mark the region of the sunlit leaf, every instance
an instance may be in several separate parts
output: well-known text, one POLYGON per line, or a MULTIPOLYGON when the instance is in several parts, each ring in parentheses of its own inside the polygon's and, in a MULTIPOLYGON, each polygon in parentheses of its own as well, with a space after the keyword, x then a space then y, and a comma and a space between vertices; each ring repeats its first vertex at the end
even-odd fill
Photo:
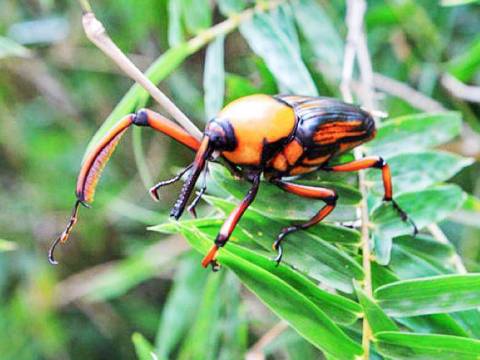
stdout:
POLYGON ((159 327, 156 337, 156 353, 160 359, 168 359, 175 348, 185 335, 195 320, 195 315, 201 300, 201 295, 203 291, 208 273, 203 271, 199 271, 199 267, 200 257, 196 254, 189 254, 177 265, 173 288, 172 288, 164 306, 160 320, 159 327))
POLYGON ((205 64, 203 84, 205 95, 205 112, 207 121, 213 118, 221 110, 223 103, 225 88, 224 54, 224 37, 220 36, 215 39, 207 48, 205 60, 205 64))
POLYGON ((0 59, 11 57, 20 57, 27 58, 32 55, 30 50, 19 44, 13 40, 6 37, 0 36, 0 59))
POLYGON ((425 113, 405 116, 392 119, 384 122, 379 125, 376 137, 370 142, 366 144, 369 154, 384 156, 391 156, 400 153, 416 151, 430 148, 447 142, 459 134, 461 129, 461 118, 459 113, 453 112, 445 112, 443 113, 425 113))
POLYGON ((284 5, 279 7, 276 11, 282 15, 258 14, 250 21, 241 25, 240 30, 243 35, 254 52, 264 59, 269 68, 276 78, 279 83, 282 92, 286 92, 295 93, 301 95, 317 95, 318 93, 310 75, 300 56, 298 45, 289 32, 293 30, 291 14, 284 5))
POLYGON ((343 61, 343 42, 339 35, 338 28, 326 13, 318 2, 311 0, 296 0, 292 2, 293 9, 297 24, 301 30, 303 35, 307 40, 315 55, 318 66, 326 78, 333 82, 340 78, 343 61))
POLYGON ((0 239, 0 252, 11 251, 17 249, 17 244, 13 242, 2 239, 0 239))
POLYGON ((480 306, 480 275, 476 274, 469 274, 465 275, 445 275, 419 279, 404 280, 385 285, 375 290, 375 298, 378 299, 380 305, 389 315, 396 316, 412 316, 426 314, 442 313, 470 309, 480 306))
MULTIPOLYGON (((461 157, 450 153, 437 151, 419 151, 415 152, 395 155, 386 159, 389 165, 391 170, 394 194, 398 194, 406 191, 419 190, 440 182, 446 181, 465 167, 469 166, 473 163, 473 159, 461 157)), ((367 179, 375 184, 371 187, 371 191, 379 195, 383 195, 383 188, 382 184, 381 171, 374 169, 367 171, 367 179)))
POLYGON ((374 334, 383 331, 395 331, 399 330, 397 325, 385 314, 381 308, 374 299, 370 298, 359 285, 358 283, 355 283, 355 289, 357 297, 363 309, 364 314, 373 333, 374 334))
MULTIPOLYGON (((461 189, 455 185, 442 185, 415 192, 404 193, 394 198, 403 210, 404 210, 420 229, 428 225, 442 220, 459 207, 465 199, 465 195, 461 189)), ((371 220, 374 225, 375 247, 377 261, 381 264, 387 264, 390 259, 390 254, 392 238, 396 236, 412 233, 412 225, 408 222, 402 221, 400 217, 391 204, 385 202, 374 209, 371 216, 371 220)))
POLYGON ((152 354, 153 352, 153 347, 147 339, 141 334, 137 332, 135 332, 132 336, 132 342, 133 342, 138 360, 153 360, 152 354))
MULTIPOLYGON (((307 231, 296 232, 287 236, 282 244, 284 251, 283 261, 314 278, 342 291, 352 292, 352 277, 359 280, 363 279, 363 270, 349 255, 321 239, 325 238, 333 240, 342 238, 357 239, 358 233, 351 230, 322 224, 318 228, 313 227, 307 231)), ((247 211, 241 219, 238 226, 244 235, 242 239, 246 238, 258 244, 273 256, 272 245, 282 228, 287 226, 291 223, 269 219, 254 211, 247 211)), ((221 199, 208 197, 207 199, 227 214, 233 210, 234 205, 221 199)))
POLYGON ((480 355, 480 341, 461 337, 442 335, 415 334, 396 332, 383 332, 376 334, 374 342, 377 349, 381 354, 391 359, 406 359, 410 360, 421 359, 434 359, 441 360, 445 359, 472 360, 477 359, 480 355))
MULTIPOLYGON (((344 332, 317 306, 290 283, 285 281, 283 276, 278 276, 278 272, 288 271, 285 265, 277 266, 267 259, 260 261, 259 255, 245 249, 241 249, 231 243, 229 251, 228 247, 222 248, 217 257, 219 262, 234 271, 244 284, 262 300, 272 311, 285 320, 305 338, 320 349, 342 359, 353 359, 362 353, 361 347, 346 336, 344 332), (258 259, 254 263, 250 258, 258 259)), ((191 245, 201 252, 206 252, 210 246, 211 241, 196 229, 190 228, 183 233, 191 245)))

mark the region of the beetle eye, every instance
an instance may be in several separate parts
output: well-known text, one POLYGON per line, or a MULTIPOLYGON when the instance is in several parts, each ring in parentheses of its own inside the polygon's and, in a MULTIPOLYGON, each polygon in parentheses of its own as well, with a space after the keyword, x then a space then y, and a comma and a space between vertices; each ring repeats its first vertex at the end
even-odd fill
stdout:
POLYGON ((208 124, 206 128, 205 133, 209 137, 212 144, 215 150, 228 151, 234 150, 237 144, 233 128, 229 121, 225 119, 213 118, 208 124))

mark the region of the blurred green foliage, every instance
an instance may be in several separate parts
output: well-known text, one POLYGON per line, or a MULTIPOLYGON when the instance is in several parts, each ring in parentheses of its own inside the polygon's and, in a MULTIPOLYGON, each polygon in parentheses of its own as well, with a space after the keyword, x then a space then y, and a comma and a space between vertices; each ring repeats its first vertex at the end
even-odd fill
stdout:
MULTIPOLYGON (((316 210, 310 201, 287 196, 272 185, 263 184, 258 198, 219 257, 224 269, 215 275, 200 268, 200 256, 190 246, 205 253, 221 224, 222 212, 228 212, 248 189, 221 168, 213 167, 207 200, 200 210, 200 219, 169 222, 167 213, 177 194, 178 184, 161 193, 161 203, 152 203, 146 190, 155 180, 167 178, 193 159, 190 151, 163 136, 136 129, 124 139, 103 175, 93 210, 81 209, 80 221, 69 244, 59 249, 60 266, 49 267, 45 251, 67 220, 80 161, 94 133, 93 142, 121 116, 147 104, 155 108, 144 91, 134 85, 84 37, 80 24, 81 13, 77 2, 39 0, 25 1, 4 0, 0 4, 0 328, 0 359, 151 359, 151 351, 161 359, 241 359, 269 329, 279 329, 277 314, 295 330, 285 327, 259 351, 270 358, 317 359, 321 349, 330 358, 346 359, 361 353, 361 311, 365 313, 375 335, 373 357, 409 358, 424 357, 473 359, 479 355, 480 325, 478 275, 456 275, 458 255, 470 272, 480 271, 480 170, 479 103, 465 102, 442 85, 442 76, 447 73, 470 85, 480 84, 479 5, 474 1, 421 1, 370 1, 365 21, 380 106, 390 117, 380 125, 378 137, 365 148, 367 153, 382 155, 390 162, 398 199, 424 230, 415 240, 387 205, 379 205, 381 185, 378 173, 368 170, 369 201, 374 232, 376 262, 372 263, 376 302, 364 295, 358 284, 365 278, 360 264, 358 232, 332 222, 353 220, 359 198, 355 175, 317 173, 300 180, 304 183, 334 186, 341 196, 339 209, 324 223, 304 233, 292 235, 285 244, 285 262, 277 268, 269 259, 271 243, 281 227, 293 220, 304 219, 316 210), (450 242, 440 244, 423 227, 437 221, 450 242), (401 85, 407 85, 429 98, 428 104, 418 100, 401 85), (393 86, 377 74, 396 80, 393 86), (333 295, 316 284, 335 290, 333 295)), ((200 127, 225 103, 251 93, 294 92, 338 97, 346 32, 344 2, 297 0, 241 25, 239 30, 207 44, 207 38, 193 46, 189 39, 204 35, 209 27, 253 4, 249 1, 225 0, 216 2, 179 0, 94 2, 95 11, 116 43, 143 69, 150 67, 150 76, 200 127)))

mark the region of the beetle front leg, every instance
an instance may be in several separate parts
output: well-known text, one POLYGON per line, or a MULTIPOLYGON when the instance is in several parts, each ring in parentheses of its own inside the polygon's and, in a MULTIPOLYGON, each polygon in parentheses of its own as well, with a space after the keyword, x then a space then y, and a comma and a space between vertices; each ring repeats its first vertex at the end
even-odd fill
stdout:
POLYGON ((340 172, 345 172, 356 171, 371 168, 380 169, 382 172, 382 177, 384 188, 384 201, 391 202, 393 207, 398 212, 403 222, 409 222, 413 228, 413 237, 418 233, 418 229, 415 223, 393 198, 392 178, 389 166, 383 158, 378 156, 373 156, 358 160, 357 160, 344 164, 337 165, 330 167, 322 167, 320 170, 340 172))
POLYGON ((257 173, 253 180, 253 185, 244 198, 230 214, 227 219, 223 224, 215 240, 215 243, 202 261, 202 267, 212 266, 212 270, 217 271, 218 269, 218 264, 215 259, 218 250, 226 244, 241 217, 255 198, 260 184, 260 173, 257 173))
POLYGON ((309 186, 291 183, 279 180, 273 180, 271 181, 285 191, 305 198, 316 199, 324 201, 327 204, 319 210, 310 220, 304 223, 298 224, 283 228, 273 244, 273 249, 277 251, 277 256, 273 259, 278 265, 281 261, 283 255, 283 251, 281 244, 286 235, 299 230, 308 228, 320 222, 334 210, 338 196, 334 190, 326 188, 309 186))

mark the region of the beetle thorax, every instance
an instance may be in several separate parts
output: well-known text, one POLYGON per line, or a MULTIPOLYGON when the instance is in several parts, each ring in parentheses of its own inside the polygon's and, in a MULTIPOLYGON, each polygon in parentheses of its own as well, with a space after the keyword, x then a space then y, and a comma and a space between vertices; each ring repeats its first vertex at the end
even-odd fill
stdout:
POLYGON ((276 145, 281 146, 282 140, 287 139, 295 129, 295 116, 292 108, 277 100, 267 95, 253 95, 236 100, 223 109, 215 119, 211 120, 207 126, 206 135, 215 137, 215 142, 224 148, 215 148, 223 151, 223 156, 233 163, 240 165, 247 165, 260 166, 265 159, 266 152, 271 150, 276 145), (226 148, 225 145, 231 145, 235 143, 234 147, 226 148))

